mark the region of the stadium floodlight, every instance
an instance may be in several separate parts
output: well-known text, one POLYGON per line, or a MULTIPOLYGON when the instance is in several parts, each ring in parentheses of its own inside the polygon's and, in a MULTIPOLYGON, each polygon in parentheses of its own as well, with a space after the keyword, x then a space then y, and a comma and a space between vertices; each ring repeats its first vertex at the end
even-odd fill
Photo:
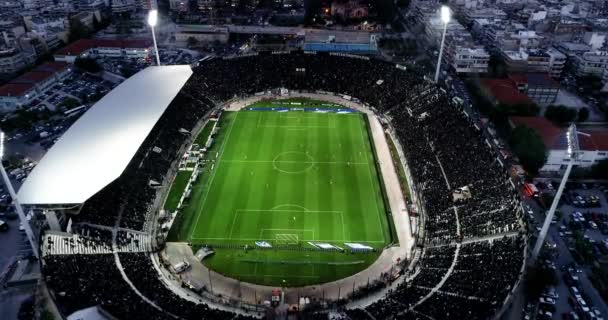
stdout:
POLYGON ((564 189, 569 176, 573 167, 576 163, 578 159, 578 154, 579 146, 578 135, 590 136, 588 134, 576 131, 576 126, 572 124, 566 133, 567 143, 567 147, 566 151, 570 160, 567 166, 550 208, 546 215, 544 222, 535 245, 532 252, 531 261, 534 263, 537 259, 544 242, 556 209, 564 189))
POLYGON ((150 10, 148 14, 148 25, 152 27, 155 27, 157 23, 158 19, 158 11, 155 9, 151 10, 150 10))
POLYGON ((155 26, 157 25, 158 19, 158 11, 155 9, 149 11, 147 20, 148 24, 151 28, 153 40, 156 59, 157 65, 160 66, 160 61, 157 43, 155 35, 155 26))
POLYGON ((449 7, 447 6, 442 6, 441 9, 441 19, 444 24, 444 26, 441 43, 440 46, 440 50, 438 58, 437 67, 435 75, 435 82, 437 83, 439 79, 439 75, 440 71, 445 39, 447 31, 447 27, 451 19, 451 11, 449 7))
POLYGON ((444 6, 441 7, 441 20, 446 24, 450 22, 451 18, 451 11, 449 7, 444 5, 444 6))
POLYGON ((21 205, 19 202, 16 194, 9 177, 5 169, 2 161, 4 157, 4 144, 5 136, 4 132, 0 131, 0 172, 2 176, 4 183, 7 188, 12 199, 12 202, 19 217, 21 224, 24 229, 32 250, 33 255, 38 259, 39 257, 38 250, 38 246, 33 233, 31 226, 28 221, 21 205))

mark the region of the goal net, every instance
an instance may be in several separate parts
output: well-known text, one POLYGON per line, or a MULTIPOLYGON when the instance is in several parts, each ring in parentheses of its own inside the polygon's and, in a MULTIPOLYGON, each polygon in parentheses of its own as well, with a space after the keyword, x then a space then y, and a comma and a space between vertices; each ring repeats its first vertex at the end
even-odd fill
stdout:
POLYGON ((299 236, 296 234, 276 234, 275 239, 275 243, 278 245, 297 245, 299 242, 299 236))

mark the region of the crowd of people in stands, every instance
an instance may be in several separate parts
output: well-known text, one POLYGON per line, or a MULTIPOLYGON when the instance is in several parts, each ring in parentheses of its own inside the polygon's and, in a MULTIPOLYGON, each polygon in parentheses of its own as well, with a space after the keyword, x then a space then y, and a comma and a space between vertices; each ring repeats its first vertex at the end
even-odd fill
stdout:
MULTIPOLYGON (((317 53, 297 52, 288 54, 263 54, 232 58, 216 58, 205 61, 199 66, 158 122, 121 177, 86 202, 81 211, 72 221, 77 224, 98 225, 148 231, 153 207, 158 194, 157 185, 162 184, 183 147, 190 138, 190 132, 204 115, 219 103, 278 88, 305 91, 324 91, 351 97, 388 116, 403 148, 412 178, 420 215, 424 217, 424 238, 418 242, 423 251, 414 276, 389 292, 383 299, 363 309, 345 311, 350 319, 419 319, 430 317, 437 319, 487 319, 500 308, 518 278, 523 261, 524 239, 516 234, 519 220, 517 195, 510 187, 505 171, 468 116, 452 102, 446 92, 415 74, 387 62, 369 58, 317 53), (454 201, 454 191, 464 187, 470 189, 470 196, 454 201)), ((120 253, 103 255, 58 255, 45 257, 44 273, 59 303, 66 312, 98 304, 118 318, 151 319, 176 316, 183 318, 228 319, 227 314, 202 303, 191 302, 175 294, 159 278, 148 253, 120 253), (120 273, 116 258, 137 291, 132 290, 120 273)), ((87 231, 92 237, 107 240, 107 232, 98 234, 87 231)))
MULTIPOLYGON (((386 298, 369 306, 366 310, 376 318, 398 318, 407 312, 417 312, 438 319, 488 319, 502 307, 520 274, 524 258, 523 254, 524 242, 522 237, 513 236, 486 241, 482 241, 458 245, 449 245, 426 248, 417 268, 417 275, 410 281, 406 281, 387 294, 386 298), (431 295, 431 290, 437 287, 437 291, 431 295)), ((368 319, 365 315, 354 319, 368 319)))

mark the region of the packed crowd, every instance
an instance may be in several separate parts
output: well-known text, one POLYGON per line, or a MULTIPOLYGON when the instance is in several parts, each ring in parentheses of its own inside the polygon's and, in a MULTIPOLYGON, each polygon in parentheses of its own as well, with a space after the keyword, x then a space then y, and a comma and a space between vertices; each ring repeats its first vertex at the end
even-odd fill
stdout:
POLYGON ((75 311, 97 305, 119 319, 164 319, 168 318, 160 311, 151 306, 135 293, 123 279, 116 265, 113 254, 101 254, 99 255, 53 255, 45 257, 43 264, 43 276, 54 293, 54 298, 64 314, 68 315, 75 311))
POLYGON ((163 284, 159 280, 158 275, 153 268, 149 259, 149 254, 139 253, 120 253, 119 258, 129 279, 144 297, 150 301, 145 301, 138 293, 131 289, 122 276, 116 263, 115 255, 109 254, 53 255, 45 257, 43 267, 45 279, 54 292, 54 297, 64 313, 68 314, 81 309, 97 305, 118 319, 144 319, 148 320, 167 319, 202 319, 220 320, 229 319, 244 320, 253 318, 246 316, 242 316, 210 308, 207 304, 190 302, 177 296, 163 284))
MULTIPOLYGON (((523 238, 516 236, 490 241, 483 241, 460 245, 458 254, 456 254, 456 245, 427 248, 417 267, 417 274, 412 281, 405 282, 387 294, 386 298, 369 306, 366 310, 377 319, 392 318, 399 319, 409 312, 421 314, 437 319, 488 319, 500 309, 520 274, 523 261, 523 238), (437 287, 437 291, 431 294, 431 290, 437 287)), ((366 313, 359 317, 350 317, 354 320, 369 319, 366 313)))
MULTIPOLYGON (((492 150, 485 145, 481 134, 459 108, 451 103, 448 95, 432 83, 421 81, 420 77, 393 64, 362 57, 347 57, 329 54, 292 53, 257 55, 227 59, 211 59, 196 67, 192 76, 156 125, 122 176, 85 203, 80 214, 74 217, 75 222, 140 230, 146 230, 151 219, 149 214, 158 193, 154 186, 163 181, 198 121, 218 103, 278 88, 287 88, 291 90, 332 92, 357 99, 389 117, 403 148, 415 183, 414 187, 425 218, 425 241, 419 244, 425 247, 415 277, 389 292, 385 298, 363 310, 348 310, 350 319, 366 319, 371 315, 378 319, 415 319, 426 315, 438 319, 487 319, 499 309, 518 278, 523 259, 523 241, 519 236, 461 244, 462 240, 469 240, 516 231, 518 227, 518 204, 515 192, 509 186, 505 172, 492 150), (470 188, 470 198, 454 201, 453 192, 462 187, 470 188)), ((152 303, 147 303, 126 284, 118 270, 113 255, 58 255, 46 257, 45 274, 59 301, 68 311, 98 303, 118 318, 156 318, 162 310, 168 315, 189 318, 205 315, 210 319, 224 319, 227 313, 211 309, 205 304, 187 301, 176 295, 160 281, 148 254, 139 253, 120 253, 119 258, 127 276, 142 295, 152 303)))
POLYGON ((195 303, 178 296, 172 291, 160 280, 151 260, 150 254, 142 253, 119 253, 121 263, 127 276, 141 293, 157 305, 167 312, 185 319, 200 319, 201 315, 205 315, 205 319, 249 319, 246 316, 238 317, 231 313, 211 308, 206 304, 202 303, 195 303))

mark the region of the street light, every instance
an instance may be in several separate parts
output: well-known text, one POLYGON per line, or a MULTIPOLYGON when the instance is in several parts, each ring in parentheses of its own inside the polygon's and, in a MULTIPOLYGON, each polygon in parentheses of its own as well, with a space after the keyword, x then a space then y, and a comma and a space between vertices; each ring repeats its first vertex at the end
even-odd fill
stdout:
POLYGON ((160 61, 158 49, 155 34, 155 27, 158 21, 158 11, 155 9, 149 11, 147 20, 148 24, 151 28, 152 32, 154 47, 156 57, 157 65, 160 66, 160 61))
POLYGON ((445 35, 446 37, 448 23, 450 22, 451 18, 451 11, 449 7, 445 5, 441 7, 441 19, 444 24, 444 28, 441 42, 440 46, 440 50, 438 58, 437 67, 435 77, 435 82, 437 83, 439 79, 439 75, 440 71, 442 57, 445 40, 445 35))
POLYGON ((578 135, 590 136, 588 134, 576 131, 576 127, 573 123, 568 129, 566 134, 567 142, 567 152, 569 159, 569 161, 550 208, 546 215, 545 219, 538 238, 532 252, 531 260, 534 264, 538 256, 542 247, 559 201, 562 194, 571 171, 578 159, 579 144, 578 135))
POLYGON ((17 196, 10 180, 2 162, 4 155, 4 141, 5 136, 4 132, 0 132, 0 173, 12 199, 13 204, 18 215, 21 223, 25 231, 33 253, 36 258, 39 258, 38 250, 38 246, 29 222, 28 222, 22 207, 18 200, 17 196))

